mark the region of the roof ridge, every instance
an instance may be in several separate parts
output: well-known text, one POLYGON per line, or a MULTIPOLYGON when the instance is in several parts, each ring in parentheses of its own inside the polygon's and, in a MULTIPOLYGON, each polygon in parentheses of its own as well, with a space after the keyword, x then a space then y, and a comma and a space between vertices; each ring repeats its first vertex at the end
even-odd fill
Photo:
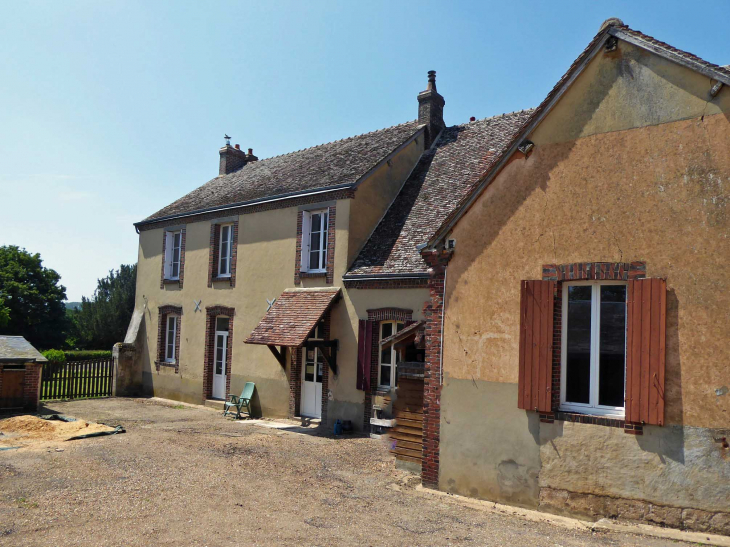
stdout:
POLYGON ((343 142, 357 138, 371 135, 388 130, 394 129, 412 123, 417 122, 417 120, 409 120, 395 125, 359 134, 311 146, 281 154, 261 159, 254 163, 260 163, 268 160, 285 157, 294 154, 318 148, 329 145, 343 142))
POLYGON ((475 123, 483 122, 491 120, 524 113, 534 111, 536 107, 531 107, 523 109, 490 116, 484 118, 478 119, 472 122, 465 122, 461 124, 457 124, 449 127, 449 128, 458 127, 463 127, 468 126, 475 123))

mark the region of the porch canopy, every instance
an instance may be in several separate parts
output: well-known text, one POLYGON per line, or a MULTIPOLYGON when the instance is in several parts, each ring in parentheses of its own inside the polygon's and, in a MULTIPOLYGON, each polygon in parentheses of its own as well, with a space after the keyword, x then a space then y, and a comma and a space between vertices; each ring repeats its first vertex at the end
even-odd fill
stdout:
POLYGON ((244 342, 248 344, 267 345, 281 365, 286 367, 284 347, 301 347, 305 345, 331 348, 331 355, 323 355, 331 368, 335 368, 334 358, 336 346, 336 340, 328 341, 308 341, 309 335, 325 314, 340 297, 340 288, 314 288, 310 289, 286 289, 274 302, 256 327, 244 342), (278 351, 276 346, 281 347, 278 351))
POLYGON ((384 349, 394 345, 399 346, 403 343, 419 343, 425 333, 425 321, 418 321, 407 326, 391 336, 381 340, 380 345, 384 349))

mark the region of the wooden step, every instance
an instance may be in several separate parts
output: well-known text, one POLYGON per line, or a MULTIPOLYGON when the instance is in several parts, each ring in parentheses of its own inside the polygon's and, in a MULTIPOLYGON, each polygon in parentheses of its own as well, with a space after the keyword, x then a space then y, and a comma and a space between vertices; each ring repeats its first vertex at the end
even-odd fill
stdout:
POLYGON ((397 448, 390 451, 392 453, 398 455, 421 459, 422 457, 421 451, 397 448))
POLYGON ((397 419, 401 418, 404 419, 410 419, 419 421, 423 421, 423 414, 421 413, 413 412, 404 410, 394 409, 394 417, 397 419))
POLYGON ((401 440, 396 440, 396 447, 399 448, 409 449, 413 450, 422 451, 422 442, 418 442, 401 440))
POLYGON ((422 437, 423 434, 422 429, 419 429, 398 425, 391 431, 394 433, 401 433, 415 436, 422 437))
POLYGON ((402 426, 421 430, 423 429, 423 420, 416 420, 397 418, 396 427, 402 426))
POLYGON ((394 431, 388 431, 388 437, 397 441, 404 441, 411 442, 422 443, 422 435, 416 435, 406 434, 402 432, 394 431))
POLYGON ((398 460, 412 462, 418 464, 422 464, 422 458, 418 457, 419 458, 396 454, 395 455, 396 459, 398 460))

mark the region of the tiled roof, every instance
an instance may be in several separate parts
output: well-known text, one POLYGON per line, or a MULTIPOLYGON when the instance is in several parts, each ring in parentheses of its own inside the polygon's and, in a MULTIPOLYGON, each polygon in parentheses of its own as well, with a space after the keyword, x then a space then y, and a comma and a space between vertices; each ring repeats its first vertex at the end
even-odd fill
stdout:
POLYGON ((499 156, 495 158, 490 167, 491 173, 486 173, 481 182, 474 185, 469 192, 464 194, 460 200, 440 223, 428 243, 432 245, 445 236, 450 228, 468 209, 473 201, 474 197, 484 190, 489 181, 489 177, 499 172, 500 166, 516 149, 517 144, 529 134, 539 122, 545 112, 557 98, 562 90, 580 70, 598 44, 605 38, 606 34, 619 34, 624 33, 643 42, 645 46, 653 46, 658 53, 668 56, 678 57, 712 72, 717 76, 724 78, 730 77, 730 65, 721 66, 710 63, 693 54, 673 47, 641 32, 630 28, 626 25, 621 24, 602 27, 547 95, 540 104, 513 134, 512 140, 504 146, 499 156))
POLYGON ((331 289, 291 289, 284 291, 267 312, 248 338, 245 343, 252 344, 275 345, 293 347, 299 347, 303 345, 312 330, 327 310, 334 302, 340 291, 339 287, 331 289))
POLYGON ((354 186, 362 176, 382 161, 419 130, 418 121, 411 121, 396 126, 278 156, 249 163, 239 170, 230 174, 219 176, 148 217, 144 222, 169 216, 194 213, 198 211, 238 204, 245 204, 259 200, 331 187, 346 188, 354 186))
POLYGON ((380 341, 380 347, 388 347, 402 340, 416 335, 421 330, 425 330, 425 321, 422 320, 411 324, 392 335, 380 341))
POLYGON ((0 336, 0 362, 47 362, 46 358, 22 336, 0 336))
POLYGON ((530 115, 531 109, 484 119, 466 124, 446 128, 432 150, 425 153, 389 209, 354 262, 347 276, 364 275, 425 273, 428 269, 416 246, 426 241, 464 195, 466 195, 508 143, 515 132, 530 115))

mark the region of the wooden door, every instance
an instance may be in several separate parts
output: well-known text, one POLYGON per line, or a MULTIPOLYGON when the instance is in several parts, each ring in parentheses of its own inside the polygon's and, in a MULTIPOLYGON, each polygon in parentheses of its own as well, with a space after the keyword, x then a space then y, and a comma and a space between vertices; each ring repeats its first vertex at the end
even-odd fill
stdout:
POLYGON ((2 372, 2 392, 0 395, 0 407, 5 408, 19 408, 23 406, 23 391, 25 375, 25 368, 5 368, 2 372))

